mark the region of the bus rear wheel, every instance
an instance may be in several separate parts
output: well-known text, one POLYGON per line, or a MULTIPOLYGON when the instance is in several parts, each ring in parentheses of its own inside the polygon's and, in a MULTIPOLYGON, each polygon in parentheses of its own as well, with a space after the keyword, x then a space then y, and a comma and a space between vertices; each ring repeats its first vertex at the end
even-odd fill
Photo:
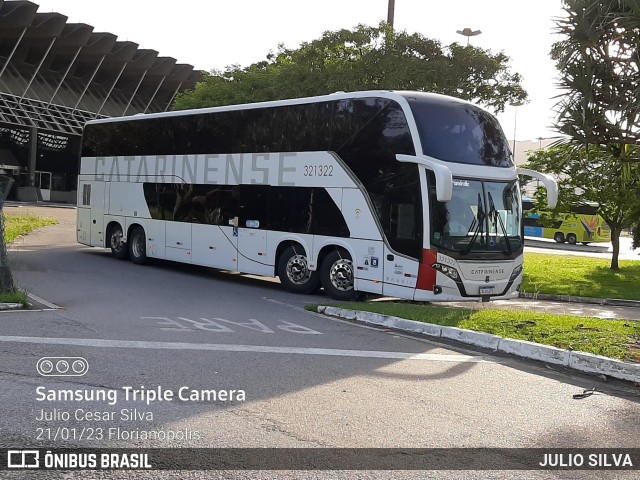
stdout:
POLYGON ((309 270, 307 257, 299 252, 305 252, 301 247, 295 248, 291 245, 281 254, 278 263, 278 275, 283 286, 289 291, 295 293, 307 294, 315 292, 320 286, 320 280, 318 272, 309 270))
POLYGON ((122 260, 126 259, 128 256, 128 251, 127 244, 123 241, 123 237, 124 237, 122 228, 119 224, 115 224, 110 226, 107 235, 112 256, 117 259, 122 260))
POLYGON ((563 243, 565 242, 565 238, 562 232, 556 232, 554 236, 554 240, 558 243, 563 243))
POLYGON ((577 242, 577 237, 575 234, 571 233, 569 234, 568 234, 566 238, 568 243, 572 245, 575 245, 577 242))
POLYGON ((145 264, 147 260, 146 251, 146 238, 144 230, 142 227, 136 226, 130 233, 128 242, 129 248, 129 255, 132 262, 139 265, 145 264))
POLYGON ((320 277, 322 285, 325 291, 332 299, 345 301, 353 299, 357 296, 354 287, 354 273, 352 260, 345 250, 340 249, 329 253, 323 260, 320 271, 320 277))

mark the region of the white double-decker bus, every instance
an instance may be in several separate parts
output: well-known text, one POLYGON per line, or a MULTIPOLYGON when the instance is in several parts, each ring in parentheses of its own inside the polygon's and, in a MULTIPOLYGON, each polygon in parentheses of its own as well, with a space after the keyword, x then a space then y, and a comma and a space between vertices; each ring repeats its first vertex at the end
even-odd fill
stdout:
MULTIPOLYGON (((144 264, 150 257, 263 276, 277 276, 286 289, 308 294, 322 287, 334 299, 350 299, 359 291, 423 301, 508 299, 518 295, 523 269, 523 234, 520 189, 508 142, 494 116, 471 103, 434 93, 388 92, 341 93, 311 98, 106 119, 89 122, 84 131, 78 189, 77 242, 110 249, 114 257, 144 264)), ((558 187, 550 178, 527 170, 549 186, 549 205, 554 206, 558 187)))

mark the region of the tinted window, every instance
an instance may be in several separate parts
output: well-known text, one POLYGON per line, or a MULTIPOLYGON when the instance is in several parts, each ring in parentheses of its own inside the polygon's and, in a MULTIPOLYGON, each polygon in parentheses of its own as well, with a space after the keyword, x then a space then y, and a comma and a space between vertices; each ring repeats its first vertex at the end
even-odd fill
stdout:
POLYGON ((135 118, 131 120, 85 126, 82 156, 166 155, 283 152, 314 151, 335 151, 357 131, 367 119, 354 117, 349 111, 349 102, 333 101, 298 105, 185 115, 168 116, 160 118, 135 118))
POLYGON ((529 200, 523 200, 522 203, 522 208, 523 212, 526 212, 534 209, 535 207, 535 205, 533 201, 529 200))
POLYGON ((271 187, 269 197, 269 230, 343 237, 349 237, 349 230, 340 210, 328 193, 321 188, 285 187, 271 187))
POLYGON ((418 167, 414 164, 397 162, 395 155, 399 153, 414 155, 415 151, 405 115, 398 103, 373 99, 353 100, 351 109, 352 113, 363 126, 337 152, 362 183, 369 195, 380 223, 391 247, 398 252, 416 258, 420 258, 422 247, 422 211, 418 167))
POLYGON ((232 224, 234 218, 239 214, 239 192, 237 186, 202 185, 145 183, 143 188, 146 201, 152 218, 160 220, 188 222, 195 223, 204 223, 227 226, 232 224))
POLYGON ((589 215, 597 215, 598 213, 598 207, 594 205, 584 204, 579 204, 572 208, 571 207, 571 212, 576 214, 589 215))
POLYGON ((288 187, 271 187, 264 185, 200 185, 145 183, 143 187, 145 197, 152 219, 229 226, 233 225, 235 217, 238 217, 238 226, 243 227, 265 229, 280 231, 344 237, 349 237, 350 233, 342 214, 330 195, 322 188, 288 187))
POLYGON ((265 185, 239 185, 240 203, 238 210, 239 221, 238 226, 243 227, 266 229, 267 225, 268 199, 268 192, 270 187, 265 185))
POLYGON ((270 229, 279 231, 303 233, 310 233, 311 207, 311 195, 312 189, 308 188, 284 187, 271 189, 269 199, 269 223, 270 229))
POLYGON ((416 95, 406 97, 416 121, 423 151, 427 155, 443 161, 499 167, 509 167, 513 166, 510 148, 497 119, 489 113, 473 105, 447 97, 416 95))

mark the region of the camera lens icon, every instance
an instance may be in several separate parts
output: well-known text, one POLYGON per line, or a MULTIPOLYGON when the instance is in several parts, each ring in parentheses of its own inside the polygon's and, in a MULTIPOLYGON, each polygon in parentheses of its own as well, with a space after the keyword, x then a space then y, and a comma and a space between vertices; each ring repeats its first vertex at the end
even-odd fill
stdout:
POLYGON ((89 366, 87 360, 82 357, 43 357, 37 361, 37 371, 42 376, 83 376, 88 372, 89 366))

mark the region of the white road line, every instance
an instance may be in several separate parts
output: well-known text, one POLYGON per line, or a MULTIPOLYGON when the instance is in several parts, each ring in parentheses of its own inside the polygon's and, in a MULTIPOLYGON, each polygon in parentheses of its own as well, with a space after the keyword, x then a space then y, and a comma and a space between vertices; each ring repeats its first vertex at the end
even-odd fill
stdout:
POLYGON ((32 337, 19 336, 0 336, 0 342, 20 343, 50 345, 60 345, 80 347, 149 349, 184 350, 193 350, 262 353, 332 356, 429 361, 479 363, 495 363, 477 356, 454 354, 409 353, 399 352, 315 348, 244 345, 216 344, 176 342, 134 341, 101 339, 32 337))
POLYGON ((29 293, 28 296, 30 298, 37 302, 46 306, 50 309, 61 310, 65 309, 64 308, 47 301, 39 297, 32 293, 29 293))

